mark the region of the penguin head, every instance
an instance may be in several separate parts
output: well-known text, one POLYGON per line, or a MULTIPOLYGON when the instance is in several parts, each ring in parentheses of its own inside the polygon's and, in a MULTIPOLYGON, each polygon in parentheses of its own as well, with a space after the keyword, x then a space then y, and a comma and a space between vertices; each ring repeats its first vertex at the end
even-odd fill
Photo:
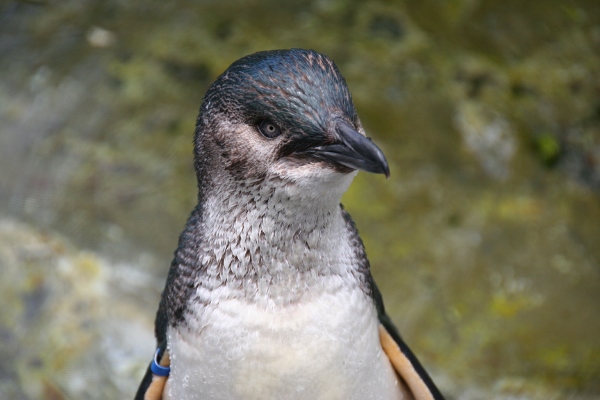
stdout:
POLYGON ((302 186, 311 182, 319 182, 326 185, 338 181, 351 181, 357 169, 389 176, 388 164, 381 150, 366 137, 354 106, 345 80, 331 59, 312 50, 293 49, 260 52, 245 57, 233 63, 211 86, 204 97, 195 131, 195 165, 200 186, 216 179, 258 183, 267 180, 277 179, 302 186), (219 174, 206 169, 218 165, 219 174))

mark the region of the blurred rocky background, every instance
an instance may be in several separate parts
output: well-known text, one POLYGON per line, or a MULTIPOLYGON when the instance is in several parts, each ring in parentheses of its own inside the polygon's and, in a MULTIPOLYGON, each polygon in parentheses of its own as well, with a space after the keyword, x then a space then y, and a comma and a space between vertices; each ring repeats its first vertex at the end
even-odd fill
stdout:
POLYGON ((153 351, 153 319, 173 249, 196 196, 191 140, 197 110, 207 86, 234 60, 258 50, 296 47, 311 48, 332 56, 347 80, 367 132, 384 150, 392 167, 391 179, 361 173, 343 200, 361 230, 374 271, 394 320, 449 399, 600 399, 600 3, 596 0, 451 0, 359 1, 347 0, 285 1, 179 0, 174 1, 106 0, 2 0, 0 8, 0 399, 131 399, 153 351))

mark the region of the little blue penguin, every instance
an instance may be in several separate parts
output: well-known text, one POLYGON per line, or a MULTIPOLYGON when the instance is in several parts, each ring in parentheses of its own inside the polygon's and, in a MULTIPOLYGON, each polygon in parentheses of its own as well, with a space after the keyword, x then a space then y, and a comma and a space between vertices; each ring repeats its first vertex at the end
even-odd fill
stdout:
POLYGON ((256 400, 273 399, 440 400, 443 396, 399 334, 384 309, 382 297, 372 277, 365 249, 352 220, 339 201, 359 170, 390 176, 385 155, 365 134, 343 75, 329 57, 311 50, 293 49, 258 52, 235 61, 211 86, 204 97, 196 124, 194 139, 194 163, 198 187, 198 203, 190 215, 174 255, 156 317, 157 350, 136 395, 135 399, 206 400, 256 400))

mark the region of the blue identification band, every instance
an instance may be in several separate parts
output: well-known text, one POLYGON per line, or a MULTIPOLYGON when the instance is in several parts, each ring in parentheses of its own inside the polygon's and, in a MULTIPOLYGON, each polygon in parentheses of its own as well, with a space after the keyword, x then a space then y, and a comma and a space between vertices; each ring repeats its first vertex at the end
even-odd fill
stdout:
POLYGON ((151 370, 154 375, 161 376, 168 376, 170 372, 170 367, 164 367, 159 364, 157 360, 158 355, 160 351, 160 347, 159 349, 157 349, 151 364, 151 370))

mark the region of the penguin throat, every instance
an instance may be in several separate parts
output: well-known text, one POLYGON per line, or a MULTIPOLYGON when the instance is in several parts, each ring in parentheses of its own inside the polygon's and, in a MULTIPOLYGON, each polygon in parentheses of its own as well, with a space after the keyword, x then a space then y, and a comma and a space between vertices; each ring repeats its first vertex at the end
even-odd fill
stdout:
POLYGON ((210 292, 226 286, 229 297, 234 296, 246 297, 250 294, 260 297, 266 297, 286 303, 298 300, 308 288, 315 289, 319 287, 319 281, 324 277, 345 275, 355 262, 343 238, 348 235, 338 198, 329 198, 325 195, 317 199, 309 194, 300 192, 293 185, 277 186, 281 181, 252 188, 240 186, 238 190, 213 193, 203 206, 202 231, 204 236, 199 253, 200 272, 197 283, 210 292))

